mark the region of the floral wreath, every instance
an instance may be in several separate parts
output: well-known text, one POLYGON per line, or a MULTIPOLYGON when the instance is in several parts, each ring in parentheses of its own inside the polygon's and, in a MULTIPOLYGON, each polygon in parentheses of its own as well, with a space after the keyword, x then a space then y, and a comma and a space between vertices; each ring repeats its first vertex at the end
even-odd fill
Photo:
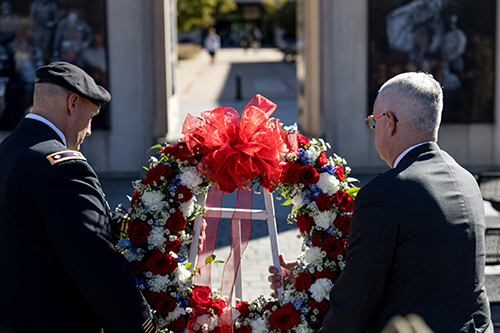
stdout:
MULTIPOLYGON (((291 331, 299 333, 313 332, 321 328, 323 319, 330 307, 329 293, 344 268, 346 247, 354 198, 358 189, 350 184, 354 179, 348 178, 349 170, 344 159, 336 155, 327 158, 326 151, 331 146, 320 139, 308 139, 299 133, 296 126, 282 126, 278 120, 269 117, 277 106, 258 94, 244 109, 241 119, 232 108, 219 108, 203 112, 200 119, 189 115, 183 127, 184 138, 172 145, 152 147, 159 150, 158 157, 151 157, 145 178, 133 182, 134 191, 129 210, 119 206, 116 211, 122 211, 124 224, 123 233, 117 247, 130 262, 135 273, 137 284, 153 311, 155 323, 164 332, 219 332, 233 330, 238 333, 291 331), (196 216, 203 213, 203 209, 197 202, 196 195, 207 193, 211 186, 222 188, 227 192, 243 187, 248 187, 257 182, 267 190, 279 189, 278 199, 285 199, 284 205, 292 205, 287 223, 297 223, 304 253, 298 258, 300 265, 294 269, 295 282, 288 285, 280 297, 272 293, 267 299, 262 295, 251 301, 239 300, 232 308, 221 292, 206 286, 193 284, 193 263, 188 262, 189 255, 188 246, 193 241, 193 222, 196 216), (248 155, 248 147, 253 147, 253 155, 248 155)), ((211 257, 205 263, 210 265, 211 257)))

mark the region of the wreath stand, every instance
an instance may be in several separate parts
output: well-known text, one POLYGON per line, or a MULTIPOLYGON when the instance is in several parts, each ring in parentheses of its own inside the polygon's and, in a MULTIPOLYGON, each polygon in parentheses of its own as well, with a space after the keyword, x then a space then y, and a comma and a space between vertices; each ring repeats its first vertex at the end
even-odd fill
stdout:
MULTIPOLYGON (((248 209, 222 208, 209 208, 205 207, 206 195, 204 192, 203 194, 198 195, 198 202, 203 208, 203 214, 197 215, 194 224, 194 234, 190 249, 189 261, 193 264, 189 267, 193 271, 198 255, 198 245, 200 237, 203 217, 208 217, 212 214, 218 214, 221 218, 236 219, 237 223, 241 223, 241 218, 248 213, 248 209)), ((251 209, 251 216, 252 220, 267 220, 269 234, 273 261, 273 265, 277 268, 281 276, 281 268, 279 258, 279 248, 277 234, 276 220, 272 193, 265 189, 263 189, 266 210, 257 210, 251 209)), ((242 299, 242 283, 241 264, 237 273, 234 292, 237 299, 242 299)), ((278 297, 281 297, 283 290, 283 286, 277 290, 278 297)), ((240 229, 240 240, 241 238, 241 227, 240 229)))

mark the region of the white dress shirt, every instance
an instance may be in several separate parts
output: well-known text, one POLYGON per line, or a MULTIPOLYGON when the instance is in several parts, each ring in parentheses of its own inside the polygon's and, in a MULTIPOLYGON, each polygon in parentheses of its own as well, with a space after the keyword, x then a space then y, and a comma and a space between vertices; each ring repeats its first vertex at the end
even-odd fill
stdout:
POLYGON ((420 143, 416 145, 412 146, 408 148, 400 154, 396 160, 395 161, 392 168, 396 168, 399 163, 401 160, 408 152, 417 147, 431 142, 432 141, 428 141, 426 142, 420 143))
POLYGON ((45 118, 39 115, 31 113, 28 113, 25 118, 27 118, 37 120, 47 125, 53 129, 59 136, 63 142, 66 147, 67 145, 66 139, 64 135, 55 125, 45 118))

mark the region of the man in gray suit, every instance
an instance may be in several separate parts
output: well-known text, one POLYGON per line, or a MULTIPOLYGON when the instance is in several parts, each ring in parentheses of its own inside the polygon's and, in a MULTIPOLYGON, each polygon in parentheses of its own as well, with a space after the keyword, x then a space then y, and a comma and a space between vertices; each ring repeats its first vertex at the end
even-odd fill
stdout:
MULTIPOLYGON (((374 104, 373 114, 366 119, 371 128, 375 130, 375 145, 381 157, 392 169, 376 177, 360 190, 355 201, 347 250, 347 265, 330 293, 331 307, 323 322, 323 332, 380 332, 394 315, 419 314, 434 332, 493 332, 488 301, 484 287, 485 248, 484 243, 485 221, 482 197, 474 177, 436 144, 443 105, 443 94, 438 82, 426 73, 405 73, 392 78, 383 85, 374 104)), ((279 286, 276 276, 271 276, 272 288, 279 286)))

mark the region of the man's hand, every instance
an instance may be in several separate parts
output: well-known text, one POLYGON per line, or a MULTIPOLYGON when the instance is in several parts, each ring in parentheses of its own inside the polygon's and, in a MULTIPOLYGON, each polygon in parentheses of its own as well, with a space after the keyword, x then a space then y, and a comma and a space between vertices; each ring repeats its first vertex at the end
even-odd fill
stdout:
POLYGON ((285 282, 285 286, 289 283, 295 283, 295 277, 292 271, 293 267, 297 267, 300 263, 297 261, 287 262, 282 254, 280 254, 280 264, 282 272, 282 276, 281 275, 279 273, 277 268, 271 265, 268 270, 272 275, 268 276, 268 281, 271 282, 270 288, 273 290, 276 290, 282 286, 282 277, 283 276, 285 282))

